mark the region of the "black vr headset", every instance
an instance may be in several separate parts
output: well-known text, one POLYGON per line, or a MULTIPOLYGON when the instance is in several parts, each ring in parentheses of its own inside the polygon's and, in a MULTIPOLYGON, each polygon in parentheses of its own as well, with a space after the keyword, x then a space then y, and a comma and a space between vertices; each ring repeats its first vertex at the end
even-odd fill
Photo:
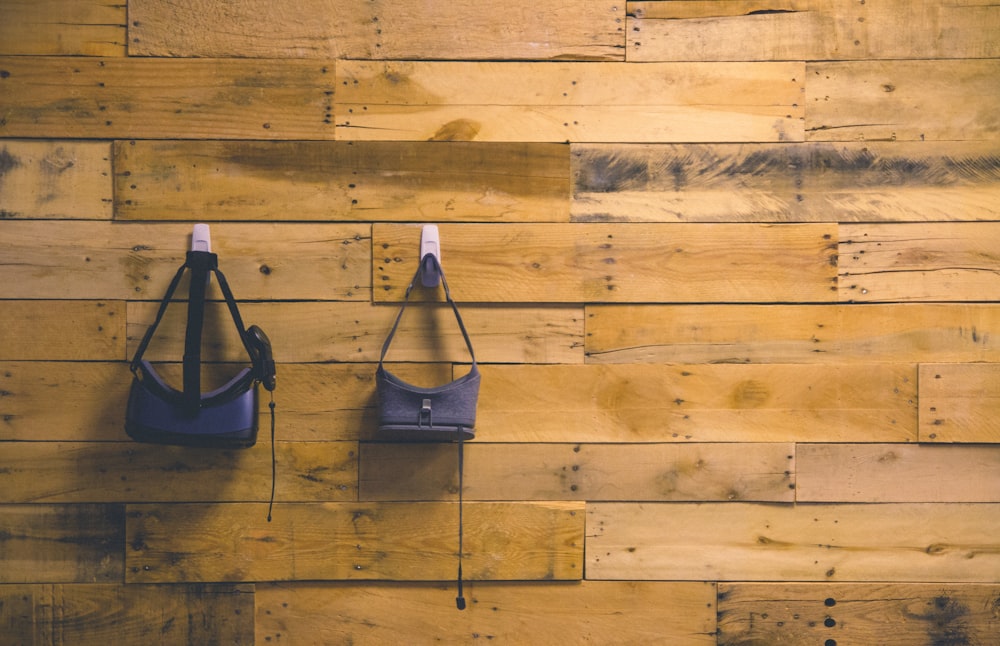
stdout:
MULTIPOLYGON (((262 330, 255 325, 245 329, 234 298, 225 278, 219 269, 217 255, 206 251, 189 251, 185 262, 178 270, 168 288, 155 318, 138 347, 130 365, 134 376, 127 405, 125 429, 130 437, 141 442, 190 446, 233 448, 254 446, 258 432, 258 383, 271 392, 276 386, 276 371, 269 340, 262 330), (201 343, 206 285, 211 271, 215 275, 243 344, 250 358, 251 366, 242 370, 223 386, 209 392, 201 392, 201 343), (186 269, 191 272, 183 364, 183 390, 176 390, 165 382, 150 363, 142 357, 186 269)), ((272 432, 274 408, 272 403, 272 432)))

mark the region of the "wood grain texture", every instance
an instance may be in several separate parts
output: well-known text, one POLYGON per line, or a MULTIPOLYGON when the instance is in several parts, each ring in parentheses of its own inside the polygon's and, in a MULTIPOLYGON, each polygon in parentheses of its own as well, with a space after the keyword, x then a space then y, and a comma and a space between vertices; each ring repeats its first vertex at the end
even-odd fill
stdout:
MULTIPOLYGON (((453 576, 457 558, 458 505, 451 503, 288 503, 276 509, 273 523, 265 521, 266 504, 198 504, 128 505, 127 510, 126 582, 130 583, 230 581, 333 580, 446 580, 453 576)), ((465 505, 464 573, 471 580, 577 580, 583 577, 584 506, 575 502, 546 502, 542 503, 471 503, 465 505)))
POLYGON ((122 581, 124 576, 124 508, 120 505, 94 504, 55 505, 13 505, 1 504, 0 509, 0 560, 5 564, 0 570, 0 583, 110 583, 122 581))
MULTIPOLYGON (((756 501, 793 502, 795 479, 794 446, 782 443, 756 444, 746 442, 737 444, 491 444, 477 441, 465 447, 464 499, 469 500, 579 500, 588 501, 683 500, 756 501)), ((451 499, 458 495, 456 447, 435 445, 417 446, 375 443, 362 445, 359 478, 359 495, 361 500, 424 500, 451 499)))
POLYGON ((44 141, 8 140, 0 142, 0 219, 92 219, 109 220, 112 215, 111 157, 109 144, 105 142, 44 141))
POLYGON ((761 643, 876 643, 886 646, 930 646, 942 644, 990 644, 1000 632, 1000 622, 995 611, 1000 601, 1000 589, 997 585, 880 583, 864 584, 830 583, 720 583, 719 588, 718 646, 732 646, 761 643))
POLYGON ((112 3, 99 0, 5 0, 0 6, 0 55, 125 56, 127 9, 126 3, 112 3))
POLYGON ((714 645, 716 595, 714 584, 682 582, 605 582, 586 581, 567 583, 517 583, 471 582, 464 585, 469 607, 462 614, 454 610, 454 586, 431 584, 389 584, 295 583, 261 584, 257 586, 257 643, 309 644, 314 642, 368 644, 404 643, 411 644, 458 644, 473 639, 487 639, 494 643, 552 643, 575 642, 665 644, 681 646, 714 645), (553 596, 560 599, 558 609, 552 607, 553 596))
POLYGON ((736 503, 596 503, 588 504, 587 579, 634 580, 797 581, 855 582, 994 583, 1000 570, 1000 552, 997 535, 1000 530, 1000 508, 995 504, 934 503, 807 505, 790 506, 736 503))
POLYGON ((95 361, 121 360, 125 358, 125 303, 116 301, 52 300, 8 300, 0 310, 0 359, 7 361, 64 361, 90 360, 95 361))
POLYGON ((5 97, 0 128, 0 137, 80 138, 281 139, 333 139, 333 62, 298 60, 168 59, 11 56, 0 58, 0 92, 5 97))
MULTIPOLYGON (((5 275, 10 279, 0 283, 0 298, 161 299, 190 247, 191 225, 95 222, 63 222, 56 229, 41 221, 9 221, 0 226, 7 244, 5 275)), ((219 266, 237 299, 369 300, 370 290, 370 226, 358 224, 290 224, 286 225, 226 223, 212 227, 212 250, 219 255, 219 266)), ((205 297, 209 299, 224 299, 217 280, 212 280, 205 297)), ((174 297, 187 299, 187 278, 174 297)))
POLYGON ((474 221, 568 221, 568 146, 556 144, 519 144, 467 142, 445 146, 428 142, 186 141, 131 141, 115 142, 116 218, 131 220, 254 220, 277 221, 383 220, 474 221))
POLYGON ((838 267, 840 271, 839 289, 841 300, 850 301, 969 301, 994 300, 1000 292, 1000 223, 922 223, 918 224, 864 225, 841 225, 840 230, 840 246, 838 267))
MULTIPOLYGON (((258 324, 270 337, 277 362, 377 362, 382 346, 398 312, 396 308, 353 302, 284 302, 280 303, 244 303, 239 308, 247 324, 258 324)), ((487 363, 583 363, 583 309, 576 306, 506 306, 502 307, 463 305, 461 309, 463 319, 472 338, 478 360, 487 363)), ((450 307, 435 305, 420 305, 404 316, 387 356, 390 362, 469 362, 468 351, 450 307)), ((220 321, 220 331, 202 348, 205 361, 244 361, 247 354, 238 340, 228 312, 222 304, 213 303, 214 307, 206 307, 206 320, 220 321)), ((169 307, 144 358, 152 360, 178 360, 183 354, 185 315, 182 307, 169 307)), ((139 341, 155 317, 157 303, 129 302, 128 307, 128 357, 132 356, 139 341)))
POLYGON ((0 586, 0 628, 4 629, 4 638, 13 644, 50 644, 54 646, 102 646, 109 643, 139 643, 163 646, 183 646, 191 644, 237 644, 254 643, 254 586, 249 584, 189 585, 176 586, 103 584, 23 584, 0 586))
POLYGON ((807 64, 805 100, 806 108, 805 132, 807 141, 948 140, 996 140, 1000 135, 1000 122, 994 109, 1000 98, 1000 86, 995 82, 1000 73, 1000 60, 957 60, 953 61, 890 61, 820 62, 807 64))
POLYGON ((570 147, 573 183, 571 215, 574 222, 844 222, 1000 220, 1000 143, 988 141, 956 142, 898 142, 770 144, 577 144, 570 147))
POLYGON ((724 141, 803 141, 802 84, 805 72, 801 63, 758 63, 744 64, 666 63, 637 66, 619 63, 399 62, 344 61, 338 64, 336 108, 337 138, 354 140, 523 141, 577 142, 724 141))
POLYGON ((908 304, 816 305, 595 305, 587 307, 587 363, 806 363, 991 362, 1000 361, 1000 349, 994 341, 993 331, 1000 328, 1000 308, 991 304, 908 304))
POLYGON ((920 389, 919 435, 922 442, 1000 443, 1000 365, 994 364, 921 364, 919 373, 920 389))
POLYGON ((131 21, 129 53, 134 56, 203 56, 289 58, 387 59, 545 59, 622 60, 625 4, 611 0, 548 0, 544 1, 514 0, 496 6, 462 0, 441 4, 414 1, 374 0, 363 5, 345 0, 291 0, 277 5, 267 0, 251 0, 224 6, 205 0, 186 0, 166 3, 153 0, 130 0, 129 11, 131 21))
MULTIPOLYGON (((710 301, 753 302, 781 301, 812 302, 830 300, 835 283, 835 229, 827 225, 770 226, 766 225, 680 224, 618 226, 606 224, 467 225, 439 226, 443 249, 447 244, 447 259, 442 248, 442 262, 457 300, 497 302, 703 302, 710 301), (744 273, 741 268, 753 265, 757 270, 744 273)), ((401 300, 418 264, 420 227, 386 224, 373 226, 375 301, 401 300)))
POLYGON ((869 444, 801 444, 796 447, 797 475, 796 500, 800 502, 846 502, 869 503, 900 502, 1000 502, 1000 446, 989 446, 869 444))

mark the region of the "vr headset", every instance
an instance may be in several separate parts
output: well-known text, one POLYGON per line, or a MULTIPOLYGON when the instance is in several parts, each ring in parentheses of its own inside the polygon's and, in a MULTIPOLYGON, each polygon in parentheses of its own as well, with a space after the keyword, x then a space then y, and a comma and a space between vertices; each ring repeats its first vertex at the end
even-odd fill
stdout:
POLYGON ((125 430, 136 441, 174 445, 229 448, 250 447, 256 443, 259 411, 258 384, 273 392, 276 384, 276 371, 269 340, 256 324, 246 330, 226 278, 219 269, 217 255, 206 251, 189 251, 185 262, 178 270, 168 288, 155 318, 138 347, 131 363, 131 370, 134 376, 127 405, 125 430), (242 370, 223 386, 209 392, 201 393, 201 344, 206 286, 210 273, 215 275, 242 342, 249 356, 251 366, 242 370), (166 383, 151 363, 142 357, 184 273, 188 268, 191 273, 183 363, 183 390, 177 390, 166 383))

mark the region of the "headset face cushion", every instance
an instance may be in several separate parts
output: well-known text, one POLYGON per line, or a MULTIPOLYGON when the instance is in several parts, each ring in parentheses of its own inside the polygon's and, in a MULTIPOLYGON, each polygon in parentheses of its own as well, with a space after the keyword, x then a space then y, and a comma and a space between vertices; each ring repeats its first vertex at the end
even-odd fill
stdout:
POLYGON ((380 417, 378 438, 399 441, 451 441, 473 439, 480 379, 480 375, 477 366, 473 365, 469 373, 445 385, 432 388, 421 388, 405 382, 380 366, 376 374, 380 417))

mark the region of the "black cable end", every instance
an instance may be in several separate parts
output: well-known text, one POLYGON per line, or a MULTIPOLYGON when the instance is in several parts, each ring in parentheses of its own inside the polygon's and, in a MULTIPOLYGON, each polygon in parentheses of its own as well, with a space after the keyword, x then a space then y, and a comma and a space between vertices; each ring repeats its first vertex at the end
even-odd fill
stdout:
POLYGON ((466 601, 464 597, 465 596, 460 596, 456 598, 456 605, 458 610, 464 610, 466 607, 466 601))

